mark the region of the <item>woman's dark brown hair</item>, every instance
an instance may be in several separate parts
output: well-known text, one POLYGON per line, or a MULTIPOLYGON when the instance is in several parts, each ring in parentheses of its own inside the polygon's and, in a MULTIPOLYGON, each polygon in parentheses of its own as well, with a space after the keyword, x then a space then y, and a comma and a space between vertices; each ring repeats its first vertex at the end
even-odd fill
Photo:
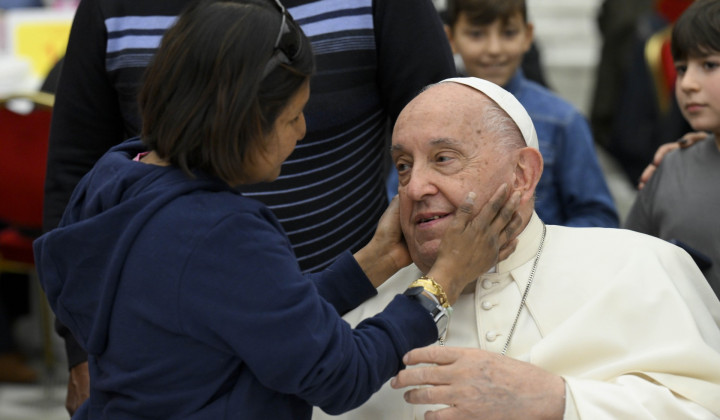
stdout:
POLYGON ((279 64, 264 77, 265 65, 277 52, 274 47, 283 16, 275 3, 262 0, 231 1, 206 0, 195 2, 181 14, 176 23, 167 31, 153 60, 146 72, 144 84, 138 97, 143 123, 141 136, 146 147, 192 176, 198 170, 217 176, 232 186, 242 184, 245 178, 243 163, 252 160, 251 148, 262 147, 266 135, 271 132, 276 118, 292 96, 313 73, 314 64, 310 43, 299 27, 288 15, 286 19, 299 52, 288 64, 279 64))

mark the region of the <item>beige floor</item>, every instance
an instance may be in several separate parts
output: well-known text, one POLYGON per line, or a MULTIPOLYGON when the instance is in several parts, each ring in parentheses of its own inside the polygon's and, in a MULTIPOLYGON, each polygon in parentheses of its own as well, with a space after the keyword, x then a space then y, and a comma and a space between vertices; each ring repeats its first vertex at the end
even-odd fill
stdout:
MULTIPOLYGON (((63 367, 57 366, 53 372, 43 373, 41 383, 34 385, 14 385, 0 383, 0 419, 5 420, 66 420, 70 417, 65 410, 64 404, 67 376, 63 367)), ((38 372, 43 372, 44 370, 40 363, 34 362, 33 365, 37 367, 38 372)))
MULTIPOLYGON (((49 345, 45 347, 44 336, 38 303, 40 299, 33 299, 29 315, 20 318, 14 325, 13 333, 19 350, 28 358, 30 364, 40 376, 40 381, 33 385, 16 385, 4 383, 0 383, 0 420, 68 420, 69 416, 64 407, 65 393, 67 382, 67 364, 62 340, 55 334, 51 332, 49 345)), ((32 294, 36 297, 39 289, 33 289, 32 294)))

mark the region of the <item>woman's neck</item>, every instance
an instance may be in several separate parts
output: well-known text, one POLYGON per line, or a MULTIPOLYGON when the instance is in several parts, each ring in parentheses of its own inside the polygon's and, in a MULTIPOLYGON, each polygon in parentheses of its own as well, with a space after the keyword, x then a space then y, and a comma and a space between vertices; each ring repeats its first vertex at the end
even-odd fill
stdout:
POLYGON ((146 155, 144 156, 139 160, 143 163, 155 165, 160 166, 169 166, 169 162, 164 159, 160 158, 156 152, 155 151, 151 151, 146 155))

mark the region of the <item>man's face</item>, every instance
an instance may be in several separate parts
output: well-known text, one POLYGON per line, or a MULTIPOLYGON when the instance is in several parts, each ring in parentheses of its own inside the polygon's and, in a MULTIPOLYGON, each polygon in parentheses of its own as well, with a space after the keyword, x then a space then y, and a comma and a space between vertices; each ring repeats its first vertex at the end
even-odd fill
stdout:
POLYGON ((505 22, 499 18, 487 25, 474 25, 468 21, 466 13, 461 12, 453 29, 448 31, 448 37, 454 53, 458 54, 462 57, 467 75, 488 80, 500 86, 505 86, 520 65, 524 54, 530 47, 533 36, 533 28, 531 24, 526 24, 520 11, 513 15, 505 22))
POLYGON ((493 141, 494 133, 483 128, 477 113, 480 101, 491 101, 468 87, 451 83, 445 83, 426 90, 411 102, 399 116, 393 134, 392 157, 398 171, 401 226, 412 258, 422 271, 427 272, 435 261, 442 236, 454 217, 454 213, 471 191, 476 193, 475 208, 477 212, 504 181, 511 185, 513 172, 510 162, 514 153, 501 153, 493 141))

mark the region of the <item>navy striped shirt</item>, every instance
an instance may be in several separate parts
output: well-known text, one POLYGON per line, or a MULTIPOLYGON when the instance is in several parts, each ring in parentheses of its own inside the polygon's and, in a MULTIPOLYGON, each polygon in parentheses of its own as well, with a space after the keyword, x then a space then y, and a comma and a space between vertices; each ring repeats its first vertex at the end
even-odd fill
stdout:
MULTIPOLYGON (((384 178, 387 171, 389 127, 405 104, 424 86, 454 75, 452 58, 438 17, 430 0, 289 0, 284 3, 311 41, 316 58, 316 73, 311 81, 311 98, 305 109, 307 134, 284 164, 278 181, 241 188, 245 195, 262 201, 274 211, 289 236, 303 271, 316 271, 328 265, 345 250, 356 251, 370 240, 380 216, 387 205, 384 178)), ((122 114, 123 138, 137 135, 141 128, 135 98, 143 71, 152 58, 166 29, 172 25, 186 0, 176 0, 132 2, 115 0, 84 0, 77 12, 85 14, 82 30, 88 38, 101 29, 106 37, 103 54, 105 74, 114 91, 119 109, 122 114), (102 29, 91 27, 101 18, 102 29)), ((72 99, 64 98, 59 88, 55 112, 69 112, 72 99)), ((66 63, 75 55, 84 54, 80 47, 69 48, 66 63)), ((53 137, 68 135, 81 128, 69 126, 66 134, 54 129, 53 137)), ((93 109, 86 104, 85 118, 92 118, 93 109)), ((78 39, 79 25, 77 16, 73 36, 78 39)), ((71 45, 86 42, 71 39, 71 45)), ((105 144, 98 157, 111 145, 105 144)), ((48 168, 50 174, 55 164, 51 162, 48 168)), ((52 145, 49 160, 53 160, 52 145)))

